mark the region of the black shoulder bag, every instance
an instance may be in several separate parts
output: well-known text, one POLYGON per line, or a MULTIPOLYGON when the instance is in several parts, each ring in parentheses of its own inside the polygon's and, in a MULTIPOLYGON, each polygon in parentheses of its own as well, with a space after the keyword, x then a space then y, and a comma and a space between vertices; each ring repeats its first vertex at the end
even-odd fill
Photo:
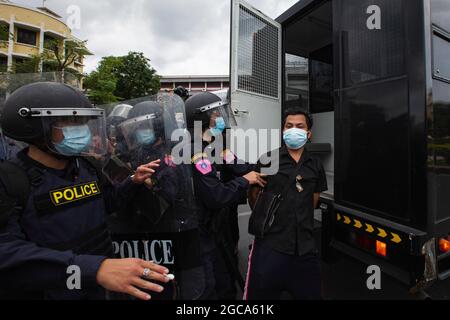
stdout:
POLYGON ((277 212, 281 204, 284 199, 283 197, 288 191, 291 186, 291 179, 289 176, 289 181, 286 186, 282 193, 274 193, 263 190, 258 196, 256 203, 251 215, 249 223, 249 233, 259 238, 263 238, 272 226, 275 220, 277 212))
POLYGON ((288 181, 285 188, 283 189, 282 193, 277 193, 277 194, 270 192, 264 190, 259 194, 257 199, 249 221, 249 225, 248 232, 258 238, 262 239, 272 226, 275 220, 277 212, 281 204, 284 199, 283 196, 286 195, 292 185, 293 179, 290 177, 294 176, 295 179, 297 175, 296 174, 301 166, 303 161, 300 162, 295 168, 288 176, 288 181))

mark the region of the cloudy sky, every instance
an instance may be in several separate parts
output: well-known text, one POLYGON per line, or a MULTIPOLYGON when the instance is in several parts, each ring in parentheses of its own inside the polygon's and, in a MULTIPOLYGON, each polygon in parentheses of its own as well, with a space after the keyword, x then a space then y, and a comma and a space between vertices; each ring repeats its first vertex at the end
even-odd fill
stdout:
MULTIPOLYGON (((66 22, 68 16, 66 12, 71 5, 79 6, 81 14, 81 28, 73 32, 79 38, 88 40, 88 47, 96 55, 87 59, 85 71, 89 72, 94 69, 101 57, 111 55, 124 55, 131 51, 142 51, 151 61, 152 65, 160 75, 198 75, 229 74, 229 40, 230 0, 82 0, 46 0, 46 6, 61 15, 66 22)), ((247 0, 253 5, 274 19, 299 0, 247 0)), ((42 0, 11 0, 13 2, 35 7, 42 6, 42 0)))

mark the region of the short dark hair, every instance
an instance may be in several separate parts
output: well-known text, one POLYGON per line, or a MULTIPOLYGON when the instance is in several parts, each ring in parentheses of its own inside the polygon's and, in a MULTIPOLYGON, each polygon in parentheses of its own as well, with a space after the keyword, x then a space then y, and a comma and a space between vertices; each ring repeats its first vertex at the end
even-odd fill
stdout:
POLYGON ((286 121, 289 116, 292 116, 301 115, 305 116, 308 128, 308 130, 311 130, 312 129, 314 124, 312 115, 311 114, 311 113, 304 109, 300 108, 290 108, 292 109, 288 109, 284 112, 283 121, 283 128, 286 124, 286 121))

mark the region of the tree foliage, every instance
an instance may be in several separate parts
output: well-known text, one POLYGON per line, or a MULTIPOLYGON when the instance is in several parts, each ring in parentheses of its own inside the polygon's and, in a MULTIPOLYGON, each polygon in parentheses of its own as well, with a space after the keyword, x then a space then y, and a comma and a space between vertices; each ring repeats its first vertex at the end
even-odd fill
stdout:
POLYGON ((160 86, 160 78, 150 64, 150 60, 145 57, 143 53, 131 52, 128 55, 119 57, 104 57, 99 64, 98 68, 89 75, 85 81, 85 86, 89 91, 89 95, 94 104, 106 104, 120 100, 128 100, 158 93, 160 86))

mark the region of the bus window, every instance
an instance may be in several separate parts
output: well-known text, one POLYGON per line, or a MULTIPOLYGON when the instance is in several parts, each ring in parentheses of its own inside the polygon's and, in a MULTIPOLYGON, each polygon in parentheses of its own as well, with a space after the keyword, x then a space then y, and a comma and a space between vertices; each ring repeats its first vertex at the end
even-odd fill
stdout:
POLYGON ((291 22, 285 29, 285 48, 286 52, 285 61, 285 99, 284 108, 295 107, 301 107, 308 110, 314 114, 334 111, 333 96, 333 57, 332 34, 333 27, 332 18, 332 3, 328 1, 321 5, 311 12, 295 21, 291 22))
POLYGON ((290 54, 286 54, 286 64, 285 68, 286 72, 286 89, 285 87, 286 96, 285 109, 299 107, 306 109, 310 108, 309 107, 309 60, 306 58, 290 54))
POLYGON ((317 113, 334 112, 333 89, 333 46, 329 45, 311 53, 310 58, 310 110, 313 114, 317 113))

